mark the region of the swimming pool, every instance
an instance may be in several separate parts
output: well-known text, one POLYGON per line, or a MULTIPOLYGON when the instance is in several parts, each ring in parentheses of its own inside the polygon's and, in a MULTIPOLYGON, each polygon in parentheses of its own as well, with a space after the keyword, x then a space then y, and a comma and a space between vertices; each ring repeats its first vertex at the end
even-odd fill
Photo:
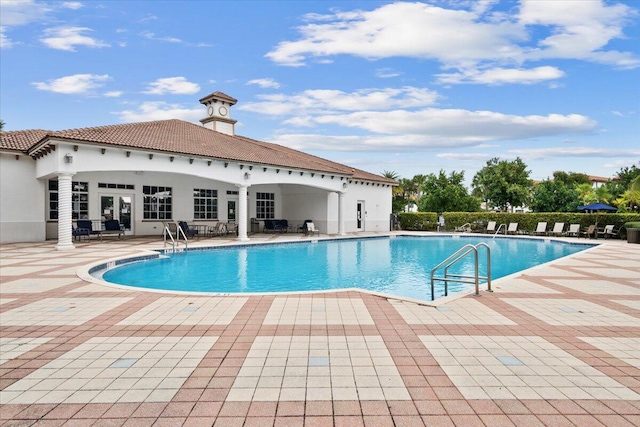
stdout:
MULTIPOLYGON (((392 237, 328 240, 309 242, 254 245, 208 248, 204 250, 192 250, 137 262, 129 262, 105 270, 106 265, 92 269, 90 273, 111 283, 146 288, 179 291, 230 293, 291 292, 359 288, 371 291, 424 300, 431 299, 430 274, 432 268, 464 245, 484 242, 491 247, 492 280, 586 249, 592 245, 567 243, 543 239, 502 238, 495 239, 471 236, 433 236, 425 237, 400 236, 392 237)), ((469 257, 450 271, 461 274, 473 274, 473 260, 469 257)), ((486 251, 480 251, 480 276, 486 276, 486 251)), ((469 285, 449 284, 449 293, 467 289, 469 285)), ((436 297, 442 296, 442 287, 436 289, 436 297)))

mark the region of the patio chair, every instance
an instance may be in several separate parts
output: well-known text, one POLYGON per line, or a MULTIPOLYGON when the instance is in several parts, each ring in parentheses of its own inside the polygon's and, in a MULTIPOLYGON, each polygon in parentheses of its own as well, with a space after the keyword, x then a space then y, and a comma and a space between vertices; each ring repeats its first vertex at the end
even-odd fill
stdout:
POLYGON ((190 227, 186 221, 179 221, 179 225, 182 230, 187 237, 188 238, 192 238, 198 236, 199 230, 190 227))
POLYGON ((549 232, 549 235, 560 236, 562 236, 564 231, 564 223, 560 223, 556 222, 554 225, 553 229, 549 232))
POLYGON ((580 224, 570 224, 569 228, 565 235, 569 237, 569 236, 574 237, 578 237, 580 233, 580 224))
POLYGON ((487 226, 485 232, 488 233, 495 233, 496 231, 496 221, 489 221, 487 224, 487 226))
POLYGON ((223 222, 218 222, 212 230, 212 234, 210 234, 214 237, 221 236, 223 236, 227 234, 228 227, 227 229, 227 223, 223 222))
POLYGON ((506 231, 506 234, 517 234, 518 224, 519 223, 509 223, 508 227, 506 231))
POLYGON ((105 221, 105 228, 106 229, 101 232, 101 236, 107 234, 117 235, 119 240, 120 239, 121 239, 124 233, 123 227, 122 227, 117 219, 113 219, 105 221))
POLYGON ((225 224, 226 230, 226 234, 235 234, 237 237, 238 233, 238 225, 234 221, 230 221, 225 224))
POLYGON ((319 229, 316 229, 314 223, 312 222, 307 222, 306 225, 306 230, 305 234, 313 236, 315 234, 319 236, 320 232, 319 229))
POLYGON ((606 225, 602 231, 598 231, 596 235, 604 237, 605 239, 609 237, 618 237, 619 235, 619 229, 616 231, 614 231, 614 225, 606 225))
POLYGON ((580 232, 580 236, 583 236, 591 238, 596 237, 596 226, 592 224, 587 229, 587 230, 580 232))
POLYGON ((275 220, 271 220, 265 219, 264 221, 264 225, 263 232, 266 233, 270 232, 273 233, 278 232, 282 230, 280 224, 275 220))
POLYGON ((95 235, 100 237, 101 235, 101 230, 94 230, 92 225, 92 221, 90 220, 77 220, 76 222, 77 226, 77 230, 82 230, 82 233, 88 233, 88 237, 89 236, 95 235))
POLYGON ((297 227, 297 231, 302 233, 306 233, 306 224, 314 221, 310 219, 306 219, 308 220, 305 220, 303 224, 302 224, 297 227))
POLYGON ((292 230, 292 226, 290 224, 289 226, 288 220, 284 219, 279 219, 281 220, 274 220, 276 221, 276 225, 280 227, 280 231, 284 232, 288 232, 292 230))
POLYGON ((88 240, 89 240, 90 232, 88 229, 85 229, 77 227, 72 227, 72 237, 76 240, 82 240, 83 237, 88 240))
POLYGON ((533 234, 536 235, 546 235, 547 233, 547 229, 546 231, 547 226, 547 222, 538 222, 536 229, 533 234))

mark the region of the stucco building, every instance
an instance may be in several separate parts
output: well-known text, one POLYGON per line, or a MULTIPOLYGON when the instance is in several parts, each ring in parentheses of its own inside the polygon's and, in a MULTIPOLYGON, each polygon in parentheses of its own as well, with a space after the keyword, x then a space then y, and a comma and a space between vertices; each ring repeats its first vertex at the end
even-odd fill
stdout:
POLYGON ((221 92, 215 92, 199 100, 204 107, 202 126, 179 120, 167 120, 57 131, 33 130, 2 132, 0 140, 0 242, 57 240, 60 250, 73 248, 72 227, 76 219, 90 219, 98 222, 107 218, 118 219, 129 235, 161 235, 164 221, 183 220, 193 223, 234 220, 238 225, 238 240, 247 240, 253 228, 262 230, 262 220, 285 217, 293 225, 310 218, 326 235, 360 231, 389 231, 393 180, 279 145, 255 140, 235 134, 235 120, 229 115, 237 100, 221 92))

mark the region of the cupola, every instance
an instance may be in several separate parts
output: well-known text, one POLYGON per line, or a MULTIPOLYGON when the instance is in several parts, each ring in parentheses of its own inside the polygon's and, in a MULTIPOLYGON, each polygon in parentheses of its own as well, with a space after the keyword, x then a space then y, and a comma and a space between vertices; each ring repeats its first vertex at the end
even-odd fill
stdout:
POLYGON ((200 99, 199 102, 205 106, 206 110, 206 117, 200 120, 204 127, 216 131, 230 135, 235 135, 234 126, 237 121, 230 118, 230 113, 231 107, 237 103, 237 100, 221 92, 217 91, 200 99))

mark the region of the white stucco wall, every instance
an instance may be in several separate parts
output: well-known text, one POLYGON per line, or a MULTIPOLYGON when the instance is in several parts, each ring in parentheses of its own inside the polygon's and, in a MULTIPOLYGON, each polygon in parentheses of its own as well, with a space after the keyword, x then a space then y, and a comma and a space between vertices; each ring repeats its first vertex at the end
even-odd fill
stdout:
POLYGON ((363 231, 374 232, 382 232, 390 230, 390 215, 392 211, 392 187, 388 187, 380 185, 374 184, 369 185, 354 181, 349 186, 345 195, 345 229, 349 232, 355 231, 357 226, 356 222, 357 202, 360 200, 364 201, 364 227, 363 231))
POLYGON ((45 237, 45 182, 35 178, 36 162, 27 156, 21 156, 16 160, 15 154, 0 153, 0 243, 44 241, 45 237))

